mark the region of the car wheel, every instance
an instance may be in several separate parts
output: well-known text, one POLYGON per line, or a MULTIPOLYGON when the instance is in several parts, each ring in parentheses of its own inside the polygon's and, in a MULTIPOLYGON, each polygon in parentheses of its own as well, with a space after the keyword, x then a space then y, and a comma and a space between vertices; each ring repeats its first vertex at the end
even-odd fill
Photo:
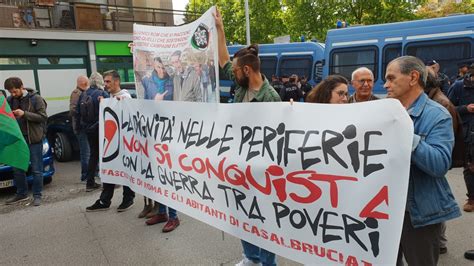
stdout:
POLYGON ((72 158, 72 148, 69 140, 66 135, 66 134, 59 132, 55 134, 53 150, 54 150, 54 155, 57 161, 62 162, 70 161, 72 158))

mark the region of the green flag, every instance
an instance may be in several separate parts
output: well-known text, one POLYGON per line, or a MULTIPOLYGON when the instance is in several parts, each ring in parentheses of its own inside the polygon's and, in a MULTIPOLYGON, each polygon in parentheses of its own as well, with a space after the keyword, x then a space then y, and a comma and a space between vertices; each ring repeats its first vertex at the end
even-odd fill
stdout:
POLYGON ((27 171, 28 168, 30 157, 29 149, 27 145, 17 122, 4 96, 0 95, 0 163, 1 163, 27 171))

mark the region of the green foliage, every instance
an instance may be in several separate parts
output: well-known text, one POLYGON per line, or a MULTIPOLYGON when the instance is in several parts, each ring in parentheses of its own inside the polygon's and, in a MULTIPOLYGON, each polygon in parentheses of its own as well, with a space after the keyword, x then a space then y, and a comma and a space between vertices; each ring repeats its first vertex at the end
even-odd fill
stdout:
POLYGON ((418 18, 432 18, 441 17, 454 14, 458 14, 462 13, 466 14, 470 14, 474 13, 474 3, 470 0, 464 0, 460 3, 456 3, 455 1, 448 1, 442 4, 434 3, 427 3, 417 10, 416 14, 418 18))
MULTIPOLYGON (((460 5, 451 2, 440 7, 429 6, 428 0, 249 0, 251 43, 272 43, 275 36, 290 35, 292 41, 299 41, 300 36, 304 35, 307 40, 315 38, 319 41, 324 41, 327 31, 335 28, 338 20, 347 21, 351 25, 367 25, 403 21, 430 17, 443 16, 452 13, 474 13, 474 6, 470 0, 464 0, 460 5)), ((190 12, 203 13, 213 5, 217 5, 223 17, 225 28, 226 38, 229 42, 246 44, 244 0, 191 0, 185 9, 190 12)), ((187 14, 184 22, 190 22, 196 19, 199 15, 187 14)))

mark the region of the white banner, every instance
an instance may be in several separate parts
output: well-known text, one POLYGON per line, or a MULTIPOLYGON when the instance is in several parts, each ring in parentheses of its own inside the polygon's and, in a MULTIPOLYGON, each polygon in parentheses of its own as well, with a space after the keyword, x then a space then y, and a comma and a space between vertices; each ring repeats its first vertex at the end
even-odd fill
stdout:
POLYGON ((219 102, 219 81, 217 77, 218 71, 217 36, 215 21, 212 15, 216 7, 212 7, 198 19, 191 23, 177 27, 159 27, 134 24, 133 43, 134 71, 138 98, 162 100, 172 100, 202 102, 219 102))
POLYGON ((341 105, 294 103, 257 103, 223 104, 196 103, 126 99, 120 101, 109 99, 101 102, 100 130, 101 178, 103 182, 125 185, 137 192, 228 233, 295 261, 308 264, 323 264, 366 265, 395 264, 404 214, 408 182, 413 128, 411 120, 398 101, 388 99, 359 104, 341 105))

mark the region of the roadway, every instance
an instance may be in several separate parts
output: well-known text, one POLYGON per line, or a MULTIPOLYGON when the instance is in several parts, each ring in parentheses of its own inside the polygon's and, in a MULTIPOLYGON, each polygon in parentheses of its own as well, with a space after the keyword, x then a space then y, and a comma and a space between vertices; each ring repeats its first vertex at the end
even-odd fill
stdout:
MULTIPOLYGON (((84 184, 79 182, 79 162, 56 163, 57 172, 52 183, 44 188, 44 204, 38 208, 26 204, 13 206, 2 205, 6 198, 13 194, 7 190, 0 193, 0 265, 23 265, 27 264, 44 265, 116 265, 120 264, 141 265, 233 265, 241 259, 241 246, 238 239, 190 217, 180 214, 181 224, 175 231, 166 234, 161 232, 162 225, 146 226, 143 219, 136 218, 143 206, 142 196, 137 196, 134 207, 123 213, 117 213, 115 209, 121 201, 121 189, 117 190, 110 210, 103 212, 85 213, 85 207, 90 205, 99 197, 99 191, 88 193, 84 192, 84 184)), ((474 232, 472 228, 474 213, 464 213, 461 218, 448 222, 448 253, 440 256, 440 265, 474 265, 474 261, 469 261, 463 258, 463 254, 466 249, 474 249, 474 232)), ((461 207, 464 203, 465 197, 465 188, 461 169, 454 169, 449 172, 449 182, 461 207)), ((278 257, 278 265, 300 265, 290 260, 278 257)))

